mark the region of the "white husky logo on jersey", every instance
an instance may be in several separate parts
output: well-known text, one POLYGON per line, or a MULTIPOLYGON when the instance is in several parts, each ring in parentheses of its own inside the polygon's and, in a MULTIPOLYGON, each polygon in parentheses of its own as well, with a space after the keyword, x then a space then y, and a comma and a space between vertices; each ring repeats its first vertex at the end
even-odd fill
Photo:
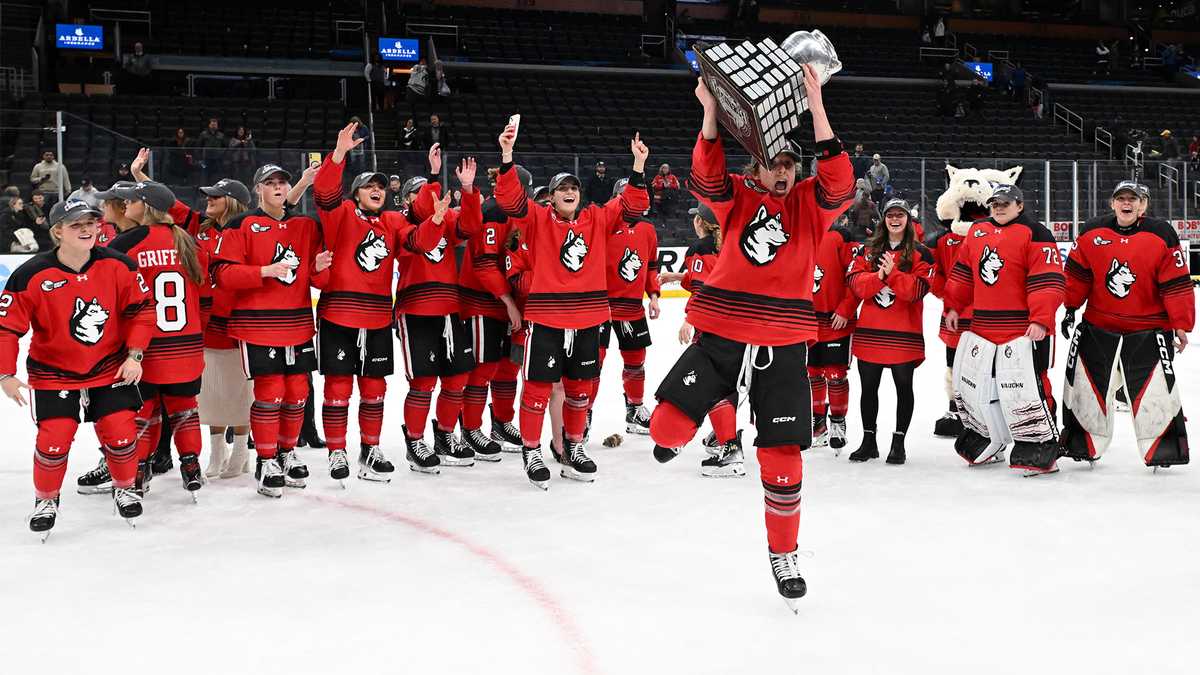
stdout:
POLYGON ((560 261, 570 272, 577 272, 583 267, 584 261, 589 249, 585 239, 582 234, 577 234, 572 230, 568 230, 567 234, 560 248, 560 261))
POLYGON ((1137 277, 1132 271, 1128 262, 1123 262, 1113 259, 1109 270, 1106 274, 1106 287, 1116 298, 1125 298, 1130 294, 1132 285, 1135 283, 1137 277))
POLYGON ((382 263, 390 254, 385 240, 372 230, 368 230, 365 236, 356 249, 356 263, 366 272, 374 272, 380 268, 382 263))
POLYGON ((337 360, 341 361, 344 360, 346 355, 344 350, 340 349, 337 352, 336 356, 337 360))
POLYGON ((781 214, 769 215, 765 205, 760 205, 753 219, 748 223, 743 231, 740 243, 742 251, 751 262, 756 265, 764 265, 769 263, 775 258, 780 247, 788 241, 789 234, 782 229, 781 214))
POLYGON ((48 293, 61 287, 67 284, 66 280, 53 281, 49 280, 45 280, 41 283, 40 287, 42 291, 48 293))
POLYGON ((433 249, 424 253, 425 257, 433 263, 440 263, 445 257, 445 252, 448 245, 448 240, 444 237, 442 237, 433 249))
POLYGON ((817 294, 820 290, 822 279, 823 281, 824 271, 822 267, 818 265, 814 265, 814 273, 813 294, 817 294))
POLYGON ((626 247, 622 257, 619 263, 618 272, 621 278, 628 282, 634 282, 644 264, 636 251, 626 247))
POLYGON ((290 243, 285 249, 281 243, 277 242, 275 254, 271 263, 284 263, 290 267, 286 275, 278 281, 287 285, 293 284, 296 280, 297 276, 295 270, 300 266, 300 260, 290 243))
POLYGON ((691 386, 697 381, 697 377, 695 371, 691 370, 684 376, 683 380, 684 386, 691 386))
POLYGON ((94 297, 90 302, 86 302, 81 298, 77 297, 75 301, 75 307, 69 322, 69 326, 72 337, 82 343, 89 345, 96 345, 102 338, 105 325, 111 314, 100 305, 98 299, 94 297))
POLYGON ((884 286, 873 298, 874 302, 881 308, 885 309, 891 306, 895 303, 896 297, 895 293, 890 287, 884 286))
POLYGON ((985 245, 979 263, 979 274, 982 281, 989 286, 997 284, 999 273, 1005 262, 999 255, 997 250, 985 245))
POLYGON ((1096 235, 1093 240, 1093 244, 1096 246, 1102 246, 1107 245, 1112 243, 1111 240, 1105 240, 1101 235, 1096 235))

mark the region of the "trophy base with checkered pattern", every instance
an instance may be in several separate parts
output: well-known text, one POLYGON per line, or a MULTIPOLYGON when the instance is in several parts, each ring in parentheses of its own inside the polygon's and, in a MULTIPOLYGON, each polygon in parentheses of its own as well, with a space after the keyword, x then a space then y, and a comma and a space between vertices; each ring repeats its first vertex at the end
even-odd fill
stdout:
POLYGON ((804 74, 799 65, 769 38, 757 43, 747 41, 739 44, 723 43, 712 45, 697 43, 694 48, 705 82, 718 104, 718 121, 748 152, 764 165, 769 165, 772 158, 790 147, 787 135, 799 126, 799 117, 808 108, 803 83, 804 74))

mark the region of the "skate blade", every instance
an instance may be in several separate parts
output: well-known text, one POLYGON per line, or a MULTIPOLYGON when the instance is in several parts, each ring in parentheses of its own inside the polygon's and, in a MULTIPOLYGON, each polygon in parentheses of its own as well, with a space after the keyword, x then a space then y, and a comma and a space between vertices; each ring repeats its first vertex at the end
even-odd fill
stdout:
POLYGON ((480 461, 492 463, 501 462, 501 457, 499 453, 494 453, 486 454, 476 452, 476 459, 480 461))
POLYGON ((470 467, 475 465, 475 458, 458 458, 447 455, 438 455, 442 466, 463 467, 470 467))
POLYGON ((800 603, 800 598, 782 598, 782 599, 786 605, 795 615, 799 615, 800 603))
POLYGON ((113 485, 110 483, 99 486, 77 486, 77 493, 83 495, 111 494, 113 485))
POLYGON ((650 432, 648 428, 638 425, 631 424, 627 424, 626 429, 626 433, 631 434, 648 436, 650 432))
POLYGON ((538 481, 531 478, 529 480, 530 484, 542 490, 548 492, 550 485, 550 480, 538 481))
POLYGON ((705 477, 721 478, 734 477, 741 477, 746 475, 744 465, 739 464, 720 468, 702 468, 700 474, 705 477))
POLYGON ((822 435, 814 438, 810 447, 814 448, 825 447, 829 447, 829 440, 828 436, 822 435))
POLYGON ((596 477, 595 473, 582 473, 568 467, 564 466, 560 473, 561 477, 581 482, 589 483, 595 481, 596 477))
POLYGON ((40 541, 43 545, 46 543, 51 534, 52 530, 48 530, 40 534, 40 541))
POLYGON ((986 459, 978 460, 967 465, 971 467, 978 467, 1002 463, 1005 459, 1005 455, 1002 449, 986 459))
POLYGON ((283 494, 283 488, 274 488, 262 486, 259 486, 257 490, 258 494, 271 498, 280 499, 283 494))
POLYGON ((436 475, 440 474, 440 466, 424 467, 421 466, 412 462, 409 462, 410 471, 431 475, 436 475))
POLYGON ((136 524, 133 518, 126 518, 124 519, 127 525, 132 529, 136 529, 136 524))
POLYGON ((519 454, 521 451, 521 445, 511 445, 502 443, 502 452, 507 453, 514 453, 519 454))
POLYGON ((357 474, 357 478, 365 481, 382 483, 386 484, 391 482, 391 473, 379 473, 363 469, 360 469, 357 474))
POLYGON ((194 505, 199 503, 198 498, 198 497, 195 491, 192 491, 188 494, 190 494, 192 501, 194 505))
POLYGON ((1055 466, 1048 469, 1040 469, 1021 467, 1023 477, 1028 478, 1051 475, 1059 472, 1059 468, 1055 466))
POLYGON ((285 487, 295 489, 306 489, 306 481, 302 479, 285 478, 285 487))

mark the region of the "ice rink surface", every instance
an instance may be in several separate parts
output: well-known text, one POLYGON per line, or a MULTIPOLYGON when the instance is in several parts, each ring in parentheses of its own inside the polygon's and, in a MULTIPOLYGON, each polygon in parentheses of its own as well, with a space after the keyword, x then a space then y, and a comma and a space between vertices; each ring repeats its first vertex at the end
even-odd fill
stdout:
MULTIPOLYGON (((800 549, 809 592, 797 617, 777 597, 767 562, 761 491, 751 448, 744 479, 705 479, 698 475, 699 439, 668 466, 653 462, 649 438, 624 435, 619 354, 608 357, 590 450, 600 469, 594 485, 555 477, 548 494, 528 485, 518 455, 428 476, 407 471, 401 443, 402 377, 391 378, 383 447, 399 466, 388 486, 351 480, 346 491, 328 478, 324 451, 301 450, 313 474, 305 491, 288 490, 280 502, 256 495, 252 476, 210 482, 192 505, 175 472, 156 478, 135 530, 113 515, 109 497, 77 495, 73 480, 98 459, 92 428, 82 427, 73 449, 57 527, 44 546, 23 521, 32 508, 31 459, 35 427, 15 404, 0 400, 6 440, 0 459, 0 647, 7 672, 114 673, 163 666, 173 673, 921 673, 1195 673, 1200 647, 1200 466, 1152 472, 1139 461, 1128 416, 1121 417, 1112 449, 1093 469, 1066 460, 1057 476, 1028 479, 1003 465, 970 469, 931 428, 944 409, 942 344, 936 340, 938 299, 926 305, 927 362, 917 371, 918 401, 905 466, 851 465, 845 458, 860 440, 857 376, 851 376, 850 445, 838 459, 826 448, 806 452, 800 549), (602 448, 599 439, 618 431, 626 438, 618 449, 602 448)), ((647 369, 648 395, 680 352, 675 337, 685 301, 664 300, 647 369)), ((1178 359, 1186 407, 1200 398, 1200 358, 1190 350, 1178 359)), ((883 452, 892 427, 894 397, 885 376, 879 430, 883 452)), ((1060 392, 1065 351, 1060 340, 1052 382, 1060 392)))

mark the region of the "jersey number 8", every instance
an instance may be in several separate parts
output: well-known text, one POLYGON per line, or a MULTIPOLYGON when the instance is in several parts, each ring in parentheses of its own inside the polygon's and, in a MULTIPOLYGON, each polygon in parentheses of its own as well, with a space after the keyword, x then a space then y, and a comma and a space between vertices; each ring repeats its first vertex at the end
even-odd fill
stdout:
POLYGON ((186 311, 186 288, 182 274, 176 271, 160 272, 156 277, 154 283, 154 290, 156 321, 158 329, 164 332, 177 332, 183 330, 188 322, 186 311))

